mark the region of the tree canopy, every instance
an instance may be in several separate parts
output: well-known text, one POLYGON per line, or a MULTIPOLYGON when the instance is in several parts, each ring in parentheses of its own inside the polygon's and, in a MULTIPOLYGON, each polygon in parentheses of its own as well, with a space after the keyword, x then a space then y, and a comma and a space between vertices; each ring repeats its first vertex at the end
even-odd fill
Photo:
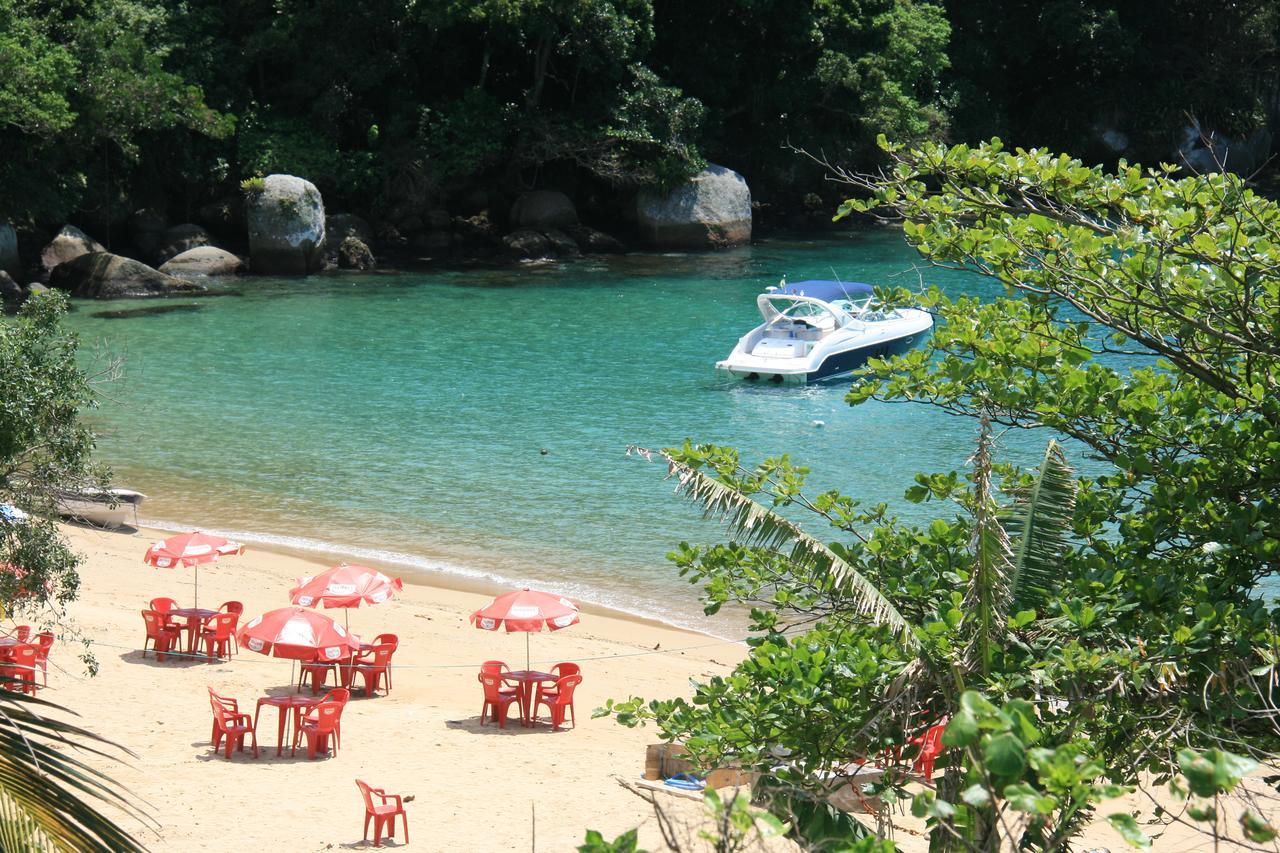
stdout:
MULTIPOLYGON (((783 455, 749 467, 730 449, 691 445, 663 452, 684 493, 730 526, 728 544, 681 547, 671 558, 703 591, 710 613, 730 601, 753 605, 751 653, 733 673, 698 686, 692 702, 631 700, 606 707, 626 724, 652 721, 708 764, 738 759, 778 783, 777 811, 794 816, 796 802, 822 796, 868 756, 905 770, 913 757, 910 740, 927 722, 945 722, 945 774, 935 794, 918 795, 913 809, 932 823, 934 849, 995 849, 1003 838, 1040 850, 1062 850, 1093 811, 1146 779, 1171 779, 1185 810, 1163 818, 1193 823, 1210 835, 1260 843, 1276 836, 1257 811, 1230 828, 1217 800, 1260 762, 1274 762, 1278 746, 1271 686, 1280 656, 1280 609, 1276 603, 1277 505, 1277 316, 1280 208, 1231 175, 1174 176, 1172 167, 1148 171, 1122 163, 1114 173, 1040 150, 1007 150, 997 141, 979 146, 883 146, 892 166, 880 176, 838 173, 859 194, 842 208, 901 219, 907 239, 930 261, 976 271, 1006 284, 1007 296, 987 302, 930 291, 923 300, 941 319, 926 347, 862 369, 847 400, 937 406, 981 424, 969 471, 918 474, 906 498, 939 505, 940 517, 920 528, 838 493, 806 494, 806 470, 783 455), (1038 469, 1024 470, 1001 460, 995 430, 1038 430, 1051 437, 1038 469), (1088 454, 1106 464, 1093 476, 1073 474, 1070 457, 1088 454), (806 517, 832 528, 830 543, 795 520, 806 517)), ((1140 847, 1152 843, 1131 814, 1109 815, 1116 829, 1140 847)), ((904 795, 892 773, 868 794, 893 799, 904 795)), ((919 301, 919 294, 883 292, 887 301, 919 301)))

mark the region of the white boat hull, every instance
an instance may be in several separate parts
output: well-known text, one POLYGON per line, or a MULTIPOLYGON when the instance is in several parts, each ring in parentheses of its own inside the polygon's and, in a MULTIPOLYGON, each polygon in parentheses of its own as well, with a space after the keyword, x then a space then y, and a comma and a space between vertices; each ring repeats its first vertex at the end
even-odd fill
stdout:
POLYGON ((790 384, 801 384, 844 376, 863 366, 870 358, 883 358, 904 353, 917 346, 934 324, 931 315, 919 309, 899 309, 895 319, 866 324, 866 329, 855 333, 831 335, 815 341, 762 338, 767 324, 761 325, 742 338, 729 357, 715 364, 717 371, 748 380, 790 384))
POLYGON ((137 522, 137 509, 147 496, 142 493, 127 489, 110 489, 105 491, 90 491, 64 495, 57 502, 58 511, 63 516, 106 528, 117 528, 137 522))

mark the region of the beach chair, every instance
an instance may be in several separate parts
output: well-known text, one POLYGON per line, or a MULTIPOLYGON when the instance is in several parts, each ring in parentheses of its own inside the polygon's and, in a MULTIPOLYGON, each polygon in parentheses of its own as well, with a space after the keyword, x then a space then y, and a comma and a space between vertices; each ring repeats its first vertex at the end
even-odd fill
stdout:
POLYGON ((37 646, 27 643, 23 643, 6 648, 7 658, 0 666, 0 687, 34 696, 37 691, 35 672, 37 665, 37 646))
MULTIPOLYGON (((396 650, 398 650, 398 636, 390 633, 384 633, 376 636, 372 642, 372 646, 383 645, 391 645, 396 650)), ((389 667, 385 674, 387 683, 387 691, 390 692, 393 686, 391 669, 389 667)))
MULTIPOLYGON (((321 702, 336 702, 344 706, 349 701, 350 695, 350 689, 340 687, 331 689, 322 697, 321 702)), ((341 716, 339 716, 334 732, 337 747, 341 749, 341 716)), ((295 721, 295 729, 299 723, 295 721)))
POLYGON ((480 717, 480 724, 484 726, 486 714, 491 714, 492 718, 497 720, 500 728, 505 728, 505 723, 510 704, 519 700, 518 690, 502 688, 500 673, 491 673, 481 672, 477 678, 483 686, 484 694, 484 701, 480 717))
MULTIPOLYGON (((563 677, 571 675, 581 675, 581 669, 579 665, 574 663, 563 662, 556 664, 550 668, 551 674, 555 675, 557 682, 563 677)), ((547 690, 541 682, 537 686, 534 707, 536 708, 546 693, 554 691, 554 687, 547 690)))
POLYGON ((20 643, 27 643, 31 637, 32 629, 29 625, 19 625, 15 627, 13 635, 20 643))
POLYGON ((542 705, 547 705, 550 714, 553 730, 562 727, 567 713, 576 729, 576 718, 573 705, 573 695, 575 687, 583 680, 581 675, 575 674, 562 677, 557 681, 554 689, 550 691, 540 691, 534 706, 533 718, 537 720, 537 710, 542 705))
POLYGON ((252 749, 255 760, 259 755, 254 724, 249 714, 230 710, 223 704, 223 700, 209 688, 211 709, 213 713, 215 730, 214 741, 225 739, 224 743, 226 759, 230 760, 234 750, 244 751, 243 741, 246 734, 252 736, 252 749))
POLYGON ((387 676, 386 692, 390 693, 390 683, 389 674, 391 662, 396 646, 388 644, 376 645, 369 653, 370 658, 361 658, 359 663, 355 664, 351 676, 350 683, 354 685, 355 678, 358 674, 364 681, 364 692, 366 696, 372 697, 377 693, 382 677, 387 676))
POLYGON ((35 636, 35 645, 37 649, 37 662, 40 667, 42 674, 42 682, 47 687, 47 670, 49 653, 55 641, 55 635, 50 631, 43 631, 35 636))
MULTIPOLYGON (((335 664, 332 662, 316 660, 316 661, 301 662, 300 667, 299 681, 297 686, 300 691, 305 685, 309 677, 311 681, 311 695, 318 695, 325 686, 329 674, 334 668, 335 664)), ((342 674, 338 673, 335 679, 339 686, 344 680, 342 674)))
POLYGON ((236 628, 238 625, 238 620, 243 613, 244 609, 244 605, 240 602, 236 601, 229 601, 223 603, 217 610, 236 615, 236 618, 232 625, 231 642, 235 653, 238 653, 238 641, 236 635, 236 628))
MULTIPOLYGON (((215 702, 222 706, 225 710, 233 714, 239 714, 238 703, 234 698, 224 697, 214 691, 211 687, 207 687, 211 702, 215 702)), ((216 752, 222 739, 222 733, 215 718, 211 733, 211 744, 216 752)))
POLYGON ((403 807, 402 796, 393 794, 389 795, 382 789, 372 787, 357 778, 356 783, 364 799, 366 811, 365 815, 363 840, 367 843, 370 820, 374 822, 374 847, 380 847, 382 834, 385 827, 387 839, 394 838, 395 820, 397 815, 402 817, 404 829, 404 843, 408 844, 407 815, 403 807), (381 799, 381 804, 375 805, 373 801, 374 794, 381 799), (388 802, 394 799, 394 804, 388 802))
POLYGON ((177 608, 177 602, 171 598, 159 597, 151 600, 149 604, 150 609, 161 615, 166 625, 178 625, 171 613, 171 611, 177 608))
POLYGON ((237 618, 235 613, 221 613, 210 618, 201 632, 200 638, 205 646, 207 656, 213 658, 230 657, 230 647, 237 618))
POLYGON ((314 760, 318 753, 331 751, 335 758, 338 751, 338 742, 336 731, 340 725, 341 715, 346 703, 332 701, 320 703, 305 716, 295 732, 294 741, 295 753, 300 738, 306 736, 308 757, 314 760), (329 743, 332 735, 333 741, 329 743))
POLYGON ((148 641, 152 644, 157 662, 164 662, 165 654, 170 648, 180 645, 180 632, 177 626, 170 625, 166 623, 162 614, 154 610, 141 610, 144 620, 146 633, 142 655, 145 659, 148 641))
POLYGON ((933 724, 924 733, 908 740, 908 745, 919 746, 919 752, 913 763, 912 773, 927 781, 932 778, 936 761, 943 751, 942 737, 948 721, 945 716, 939 721, 933 724))

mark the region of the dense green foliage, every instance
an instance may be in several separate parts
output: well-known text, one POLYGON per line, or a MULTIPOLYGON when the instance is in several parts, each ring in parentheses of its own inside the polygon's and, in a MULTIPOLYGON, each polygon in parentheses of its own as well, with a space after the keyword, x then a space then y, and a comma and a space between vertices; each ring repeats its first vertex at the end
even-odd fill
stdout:
MULTIPOLYGON (((1280 656, 1280 613, 1273 596, 1280 542, 1280 416, 1276 392, 1280 377, 1280 206, 1249 191, 1240 178, 1215 174, 1182 178, 1123 165, 1115 174, 1041 151, 1006 151, 996 142, 981 146, 884 147, 893 165, 882 177, 842 176, 865 194, 843 208, 900 216, 908 239, 927 258, 1000 279, 1010 296, 985 303, 931 292, 925 301, 941 318, 927 347, 865 368, 848 401, 931 405, 982 422, 970 471, 919 474, 905 497, 959 509, 919 528, 837 493, 805 494, 806 471, 783 456, 748 469, 730 449, 688 446, 664 453, 683 493, 729 523, 732 542, 708 547, 682 546, 672 559, 704 592, 710 612, 731 601, 753 604, 751 654, 732 674, 699 685, 693 701, 626 702, 608 707, 626 724, 651 720, 710 765, 734 759, 758 769, 781 788, 780 814, 796 814, 788 801, 821 795, 867 756, 902 771, 915 751, 897 752, 930 720, 947 719, 945 771, 935 795, 916 798, 915 811, 932 822, 934 848, 991 850, 1016 839, 1033 850, 1062 850, 1095 808, 1149 778, 1170 779, 1186 810, 1164 818, 1193 822, 1211 834, 1265 842, 1276 833, 1256 812, 1229 826, 1220 801, 1257 762, 1274 762, 1278 750, 1272 689, 1280 656), (1046 430, 1109 464, 1101 474, 1079 479, 1051 441, 1038 470, 1023 471, 997 460, 991 427, 1046 430), (832 526, 838 541, 828 544, 796 523, 797 512, 832 526)), ((1108 819, 1134 844, 1151 844, 1130 814, 1115 811, 1108 819)), ((903 776, 891 773, 867 793, 895 800, 903 776)))
MULTIPOLYGON (((67 309, 65 297, 52 292, 27 301, 18 317, 0 322, 0 503, 15 505, 31 514, 27 519, 12 519, 0 514, 0 615, 60 626, 63 641, 73 636, 73 628, 62 620, 62 606, 77 597, 79 557, 65 544, 54 523, 54 501, 59 489, 104 484, 104 477, 91 465, 92 434, 79 420, 80 411, 94 404, 91 384, 76 362, 77 339, 60 329, 59 319, 67 309)), ((119 747, 90 732, 63 721, 65 709, 40 699, 5 690, 0 691, 0 849, 126 851, 145 849, 127 832, 99 811, 95 800, 149 824, 154 824, 112 780, 86 762, 85 758, 110 758, 119 747)), ((91 673, 97 669, 92 656, 82 658, 91 673)))
POLYGON ((1007 134, 1109 158, 1120 153, 1150 161, 1173 158, 1190 115, 1236 139, 1269 125, 1276 77, 1277 19, 1272 4, 1196 1, 1120 6, 1088 0, 1049 3, 930 3, 923 0, 720 0, 697 4, 658 0, 376 0, 372 2, 215 0, 0 0, 0 185, 0 222, 59 224, 72 212, 102 240, 134 209, 157 206, 186 217, 203 204, 233 194, 240 181, 275 171, 303 174, 334 203, 394 222, 401 211, 423 212, 479 187, 505 194, 547 183, 600 199, 638 185, 670 185, 710 159, 743 172, 768 209, 816 204, 833 190, 816 168, 784 147, 792 141, 847 169, 879 164, 878 132, 905 141, 1007 134))

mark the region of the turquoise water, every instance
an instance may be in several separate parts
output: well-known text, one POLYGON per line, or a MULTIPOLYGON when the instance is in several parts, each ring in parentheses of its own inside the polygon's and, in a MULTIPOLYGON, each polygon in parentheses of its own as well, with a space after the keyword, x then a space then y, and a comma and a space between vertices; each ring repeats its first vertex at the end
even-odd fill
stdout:
MULTIPOLYGON (((628 443, 657 448, 690 439, 736 445, 752 460, 783 452, 812 467, 815 487, 838 487, 869 502, 890 501, 914 518, 939 511, 901 501, 914 472, 958 469, 973 449, 974 423, 922 407, 871 403, 852 410, 842 401, 847 382, 801 388, 747 385, 717 379, 712 367, 758 319, 753 296, 782 276, 917 285, 916 257, 895 231, 812 240, 776 240, 719 254, 644 254, 493 270, 318 277, 305 280, 250 279, 233 285, 242 295, 201 300, 195 310, 122 318, 94 316, 106 311, 144 307, 142 302, 80 303, 70 322, 90 351, 95 343, 124 359, 124 378, 108 385, 94 424, 101 430, 100 457, 114 467, 119 482, 150 494, 143 518, 241 532, 298 545, 338 543, 411 570, 446 572, 494 584, 532 584, 681 624, 704 627, 694 590, 676 576, 664 555, 681 540, 715 542, 719 531, 673 495, 662 466, 624 455, 628 443)), ((996 294, 992 284, 970 275, 926 269, 922 279, 953 293, 996 294)), ((1008 438, 1015 456, 1044 440, 1008 438)))

